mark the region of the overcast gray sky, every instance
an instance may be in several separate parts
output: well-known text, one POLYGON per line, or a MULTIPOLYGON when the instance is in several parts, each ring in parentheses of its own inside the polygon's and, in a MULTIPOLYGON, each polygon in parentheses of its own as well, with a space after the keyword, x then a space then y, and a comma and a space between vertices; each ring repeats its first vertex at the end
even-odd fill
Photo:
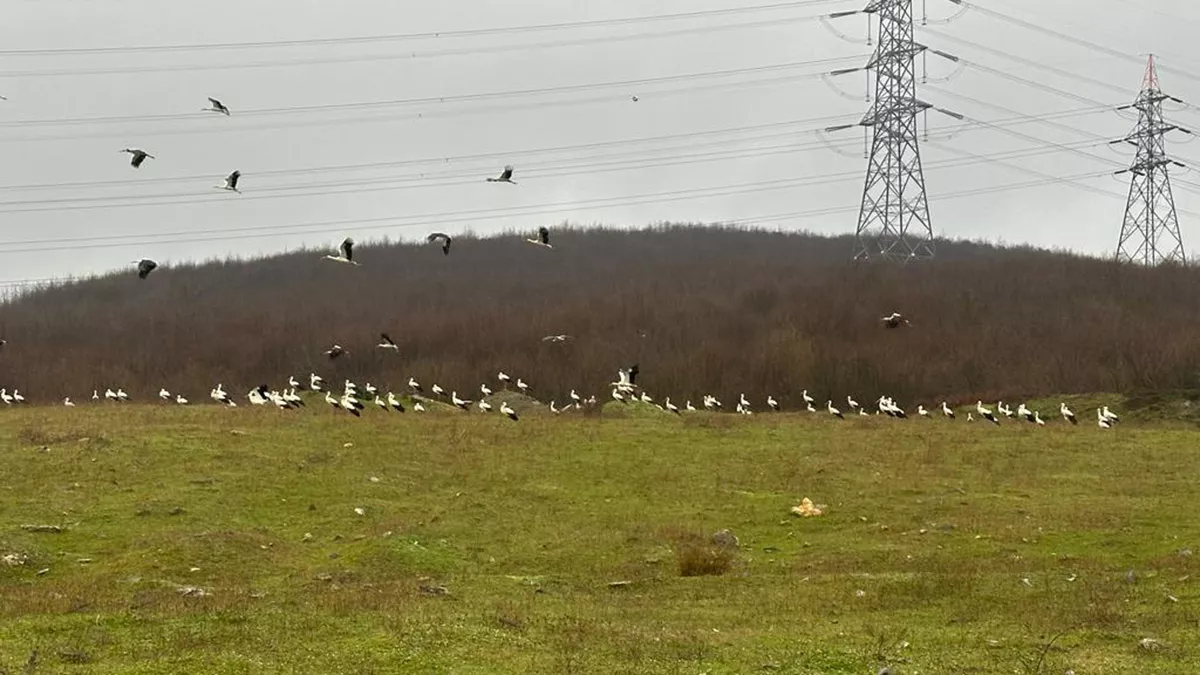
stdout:
MULTIPOLYGON (((867 106, 862 72, 833 79, 837 92, 817 74, 866 64, 873 47, 866 45, 863 15, 833 21, 840 38, 814 17, 865 6, 865 0, 805 2, 763 11, 769 0, 547 1, 448 0, 444 2, 228 0, 183 3, 149 0, 8 2, 0 33, 0 128, 0 283, 103 272, 145 255, 164 262, 267 253, 340 241, 422 236, 430 230, 487 232, 562 222, 638 226, 657 221, 739 221, 826 233, 854 232, 864 168, 861 129, 821 137, 815 130, 860 119, 867 106), (744 10, 716 16, 461 34, 473 30, 630 18, 721 9, 744 10), (135 172, 118 150, 138 146, 157 156, 135 172), (212 189, 235 167, 243 172, 241 196, 212 189), (518 187, 485 183, 507 163, 516 164, 518 187), (328 39, 443 32, 440 37, 327 42, 328 39), (234 110, 230 118, 200 111, 212 95, 234 110), (198 44, 271 43, 253 48, 194 48, 198 44), (112 51, 147 46, 193 46, 185 49, 112 51)), ((1127 133, 1134 123, 1100 106, 1131 102, 1142 80, 1142 59, 1119 57, 972 10, 944 24, 959 8, 947 0, 927 0, 930 25, 918 30, 918 40, 965 59, 961 68, 930 55, 922 99, 967 115, 973 126, 931 112, 923 152, 934 227, 939 234, 1109 254, 1116 244, 1128 183, 1106 174, 1130 162, 1130 150, 1101 142, 1127 133)), ((1187 0, 978 0, 978 4, 1132 57, 1160 54, 1164 90, 1200 104, 1200 45, 1200 8, 1187 0)), ((1179 207, 1200 215, 1200 175, 1183 171, 1174 190, 1179 207)), ((1200 252, 1200 217, 1180 213, 1186 249, 1200 252)), ((1181 159, 1200 161, 1200 146, 1179 135, 1173 148, 1181 159)), ((1180 125, 1200 127, 1200 110, 1173 106, 1180 125)))

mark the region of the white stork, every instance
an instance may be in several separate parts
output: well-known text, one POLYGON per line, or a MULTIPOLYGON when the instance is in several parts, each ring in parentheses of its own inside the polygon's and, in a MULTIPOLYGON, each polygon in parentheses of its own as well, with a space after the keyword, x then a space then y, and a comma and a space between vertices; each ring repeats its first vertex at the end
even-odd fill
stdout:
POLYGON ((918 405, 917 413, 921 417, 928 417, 929 413, 922 405, 918 405))
POLYGON ((570 392, 570 398, 572 399, 573 403, 576 407, 580 407, 582 400, 581 398, 573 388, 570 392))
POLYGON ((353 260, 353 250, 355 243, 351 237, 346 237, 341 244, 337 255, 326 255, 322 258, 325 259, 357 266, 359 263, 353 260))
POLYGON ((137 265, 137 274, 139 279, 146 279, 152 271, 154 271, 159 265, 153 260, 144 258, 132 262, 137 265))
POLYGON ((416 381, 414 377, 410 376, 408 379, 407 385, 414 393, 419 393, 423 391, 422 387, 418 381, 416 381))
POLYGON ((689 412, 696 412, 697 410, 689 399, 685 404, 685 410, 689 412))
POLYGON ((442 250, 445 256, 449 256, 452 240, 452 238, 447 234, 439 232, 435 232, 428 235, 426 239, 427 243, 436 243, 440 241, 442 250))
POLYGON ((310 390, 319 392, 322 391, 322 387, 323 379, 318 375, 314 373, 310 373, 310 390))
POLYGON ((140 149, 134 148, 124 148, 119 152, 131 154, 131 158, 130 165, 137 170, 147 158, 152 159, 156 159, 156 157, 140 149))
POLYGON ((829 414, 838 418, 844 420, 843 414, 836 408, 832 406, 831 400, 827 400, 827 410, 829 414))
POLYGON ((4 404, 8 405, 12 405, 14 401, 13 397, 7 393, 7 388, 3 389, 0 389, 0 400, 2 400, 4 404))
POLYGON ((858 402, 853 399, 850 395, 847 395, 846 399, 849 407, 851 411, 856 410, 860 407, 858 402))
POLYGON ((942 403, 942 411, 943 415, 951 419, 955 419, 955 412, 949 407, 944 400, 942 403))
POLYGON ((910 326, 910 321, 898 312, 894 312, 888 316, 882 318, 881 320, 887 328, 892 329, 902 326, 910 326))
POLYGON ((994 424, 999 425, 999 422, 992 411, 982 406, 982 402, 978 400, 976 410, 980 416, 986 419, 994 424))
POLYGON ((66 407, 75 407, 75 403, 71 401, 70 397, 66 397, 63 401, 63 405, 66 407))
POLYGON ((679 415, 680 413, 679 407, 672 403, 671 402, 669 397, 667 397, 664 402, 664 407, 666 411, 679 415))
POLYGON ((507 388, 508 383, 511 381, 511 377, 502 371, 499 371, 497 378, 504 388, 507 388))
POLYGON ((178 393, 175 398, 175 403, 178 405, 186 405, 189 403, 188 399, 178 393))
POLYGON ((480 387, 480 392, 484 397, 493 395, 493 390, 488 387, 486 383, 482 383, 480 387))
POLYGON ((226 176, 222 185, 214 186, 214 188, 232 192, 240 194, 240 190, 237 186, 240 179, 240 170, 235 170, 226 176))
POLYGON ((467 407, 473 402, 469 400, 461 399, 457 396, 456 391, 452 391, 451 398, 452 403, 457 407, 463 410, 467 410, 467 407))
POLYGON ((1102 409, 1102 413, 1105 419, 1111 424, 1119 423, 1120 419, 1118 415, 1110 411, 1107 405, 1104 405, 1102 409))
POLYGON ((478 407, 481 412, 486 413, 492 411, 492 406, 485 400, 478 400, 478 407))
POLYGON ((538 235, 536 239, 532 238, 527 238, 526 241, 533 244, 545 247, 545 248, 552 249, 553 247, 550 243, 550 232, 548 228, 544 226, 541 226, 538 231, 538 235))
POLYGON ((1101 409, 1097 407, 1097 414, 1098 426, 1103 429, 1111 429, 1111 425, 1109 421, 1106 417, 1101 409))
POLYGON ((806 404, 810 405, 814 403, 814 399, 808 394, 806 389, 802 391, 802 398, 806 404))
POLYGON ((444 396, 444 390, 436 383, 432 385, 431 390, 432 393, 437 396, 444 396))
POLYGON ((777 400, 773 396, 769 395, 767 398, 767 403, 770 408, 775 412, 780 412, 780 406, 777 400))
POLYGON ((208 96, 209 106, 200 110, 205 111, 209 111, 219 113, 228 116, 231 114, 229 108, 219 100, 208 96))
POLYGON ((1074 413, 1067 406, 1064 402, 1060 402, 1060 415, 1072 425, 1077 425, 1078 421, 1074 413))
POLYGON ((400 400, 395 395, 393 392, 388 392, 387 397, 387 405, 391 407, 395 411, 403 413, 405 409, 400 400))
POLYGON ((492 177, 486 178, 487 182, 500 182, 512 184, 516 184, 517 183, 511 179, 515 168, 511 165, 506 165, 501 174, 497 177, 492 177))
POLYGON ((507 402, 502 402, 499 409, 501 413, 507 416, 510 420, 514 421, 518 421, 519 417, 517 413, 514 409, 509 406, 507 402))
POLYGON ((170 400, 171 394, 164 388, 160 388, 160 392, 158 394, 159 398, 165 401, 170 400))
POLYGON ((399 347, 386 332, 380 332, 380 342, 376 345, 377 348, 391 350, 399 352, 399 347))

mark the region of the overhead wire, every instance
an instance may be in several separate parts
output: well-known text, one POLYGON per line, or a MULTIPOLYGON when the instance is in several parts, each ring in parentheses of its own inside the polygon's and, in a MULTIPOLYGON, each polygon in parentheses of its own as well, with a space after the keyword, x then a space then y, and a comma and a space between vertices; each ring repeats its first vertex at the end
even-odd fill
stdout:
MULTIPOLYGON (((296 224, 253 226, 150 234, 102 235, 53 239, 0 242, 0 254, 37 252, 135 245, 131 238, 147 244, 184 243, 258 238, 283 234, 307 234, 335 227, 352 226, 355 231, 431 226, 471 222, 479 218, 497 218, 558 213, 567 208, 607 208, 694 199, 702 199, 786 188, 836 183, 862 175, 859 171, 844 172, 720 186, 667 191, 648 194, 500 208, 467 210, 365 219, 353 219, 296 224), (32 245, 44 247, 6 250, 2 247, 32 245), (200 239, 186 238, 195 235, 219 235, 200 239), (167 241, 154 241, 152 237, 167 237, 167 241)), ((925 167, 929 171, 977 165, 983 160, 971 159, 928 162, 925 167)), ((1026 149, 999 154, 997 158, 1011 158, 1044 154, 1048 151, 1026 149)))
POLYGON ((639 33, 598 36, 539 42, 495 45, 480 47, 428 50, 391 54, 365 54, 268 61, 243 61, 224 63, 191 63, 125 66, 26 70, 0 70, 0 78, 22 78, 71 77, 236 70, 333 65, 338 64, 420 60, 480 54, 494 55, 498 54, 600 45, 608 46, 632 41, 655 40, 718 32, 771 28, 817 20, 824 16, 785 17, 748 22, 730 23, 639 33))
MULTIPOLYGON (((0 213, 20 213, 138 207, 221 202, 233 200, 269 200, 296 196, 295 192, 304 191, 303 197, 422 188, 444 187, 477 183, 482 179, 479 172, 453 171, 437 175, 445 181, 430 181, 425 173, 369 179, 334 181, 270 187, 233 197, 225 194, 214 195, 209 185, 203 192, 162 193, 149 195, 88 196, 44 199, 12 200, 0 202, 0 213), (349 191, 337 188, 355 188, 349 191)), ((667 158, 643 158, 629 159, 627 154, 607 157, 588 157, 565 163, 547 165, 547 169, 539 172, 537 163, 524 173, 534 178, 557 177, 691 164, 714 161, 820 149, 826 147, 826 142, 818 140, 810 143, 777 144, 748 149, 686 154, 667 158)), ((960 126, 960 130, 990 126, 1002 128, 1007 124, 1021 124, 1037 120, 1024 116, 1013 119, 990 122, 975 120, 960 126)), ((767 140, 788 136, 791 132, 746 139, 750 141, 767 140)), ((1080 114, 1075 111, 1065 111, 1054 116, 1074 116, 1080 114)))
POLYGON ((91 55, 104 54, 226 50, 276 48, 304 46, 358 44, 377 42, 398 42, 419 40, 461 38, 614 26, 667 21, 719 17, 758 12, 774 11, 838 3, 846 0, 793 0, 786 2, 650 15, 486 28, 325 38, 289 39, 285 40, 125 46, 64 48, 0 49, 0 56, 18 56, 84 54, 91 55))

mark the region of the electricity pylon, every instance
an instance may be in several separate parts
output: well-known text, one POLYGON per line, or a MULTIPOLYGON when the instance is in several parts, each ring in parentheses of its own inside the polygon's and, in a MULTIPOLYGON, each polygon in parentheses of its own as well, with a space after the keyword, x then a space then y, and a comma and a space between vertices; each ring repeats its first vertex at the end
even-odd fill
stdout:
POLYGON ((1129 143, 1137 149, 1134 164, 1116 174, 1132 173, 1126 209, 1117 250, 1117 260, 1150 266, 1171 262, 1186 263, 1169 176, 1169 166, 1186 166, 1166 155, 1165 135, 1172 131, 1192 132, 1164 120, 1162 107, 1164 100, 1183 101, 1160 91, 1154 57, 1150 55, 1141 91, 1135 102, 1119 109, 1135 109, 1139 111, 1139 122, 1134 131, 1124 138, 1112 143, 1129 143))

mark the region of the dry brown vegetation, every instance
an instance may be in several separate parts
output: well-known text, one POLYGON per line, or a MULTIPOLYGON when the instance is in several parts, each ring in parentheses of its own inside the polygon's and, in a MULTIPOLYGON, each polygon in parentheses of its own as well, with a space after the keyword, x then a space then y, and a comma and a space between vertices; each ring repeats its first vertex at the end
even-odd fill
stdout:
POLYGON ((563 398, 571 388, 599 395, 618 367, 638 362, 646 388, 681 401, 709 392, 729 398, 770 393, 794 407, 802 389, 833 398, 887 392, 901 400, 1013 399, 1043 393, 1195 388, 1200 366, 1200 268, 1141 269, 1057 252, 942 241, 936 263, 905 266, 851 263, 849 239, 714 227, 665 226, 643 231, 558 228, 553 251, 526 244, 520 234, 491 239, 458 238, 448 258, 435 245, 363 244, 358 269, 318 260, 322 252, 306 251, 258 260, 165 266, 143 282, 131 273, 35 290, 0 306, 0 335, 9 341, 0 357, 0 384, 19 387, 31 401, 88 396, 94 388, 123 387, 136 398, 148 398, 164 386, 198 399, 219 381, 232 392, 316 371, 332 382, 349 377, 401 390, 408 376, 470 392, 500 369, 525 377, 540 399, 563 398), (905 312, 914 322, 909 329, 883 330, 878 318, 893 311, 905 312), (400 354, 375 349, 379 331, 388 331, 400 345, 400 354), (321 353, 335 341, 350 350, 349 357, 330 364, 321 353), (564 345, 541 342, 550 333, 568 333, 577 339, 564 345))

